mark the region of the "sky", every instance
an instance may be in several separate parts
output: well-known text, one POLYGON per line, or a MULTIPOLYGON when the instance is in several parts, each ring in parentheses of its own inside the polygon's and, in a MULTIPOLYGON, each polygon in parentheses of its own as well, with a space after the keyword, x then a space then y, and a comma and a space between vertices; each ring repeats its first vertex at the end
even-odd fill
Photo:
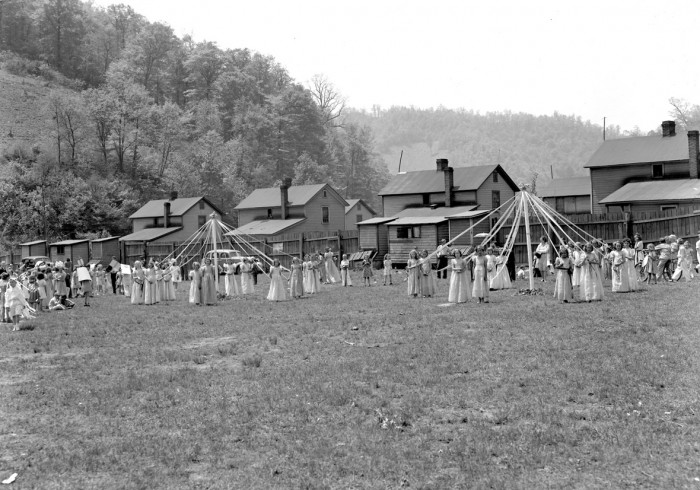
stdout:
POLYGON ((658 128, 662 120, 669 119, 669 98, 674 97, 700 104, 700 70, 697 21, 700 17, 699 1, 597 0, 580 2, 533 0, 503 0, 499 1, 443 0, 433 2, 404 0, 92 0, 96 7, 125 2, 152 22, 168 23, 178 35, 191 34, 196 41, 214 41, 222 49, 246 48, 274 57, 298 83, 307 84, 313 75, 323 74, 346 99, 349 106, 369 110, 374 104, 386 108, 396 105, 423 108, 461 108, 482 113, 497 111, 525 112, 537 115, 572 114, 601 125, 605 116, 608 125, 619 125, 624 131, 638 127, 644 132, 658 128))

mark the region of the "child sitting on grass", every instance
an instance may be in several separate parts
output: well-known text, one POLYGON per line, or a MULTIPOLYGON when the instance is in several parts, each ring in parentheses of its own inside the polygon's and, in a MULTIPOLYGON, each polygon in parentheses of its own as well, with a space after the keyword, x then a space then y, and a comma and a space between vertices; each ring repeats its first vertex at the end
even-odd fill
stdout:
POLYGON ((61 297, 59 293, 57 292, 56 292, 49 302, 48 310, 53 311, 61 311, 66 309, 66 308, 62 303, 61 297))

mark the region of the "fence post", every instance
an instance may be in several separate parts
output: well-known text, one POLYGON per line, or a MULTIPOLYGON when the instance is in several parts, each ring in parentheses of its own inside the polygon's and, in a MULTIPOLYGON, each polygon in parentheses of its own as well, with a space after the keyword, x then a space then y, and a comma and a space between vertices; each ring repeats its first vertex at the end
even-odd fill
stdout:
POLYGON ((304 233, 300 231, 299 238, 299 250, 300 260, 304 261, 304 255, 305 257, 304 250, 304 233))
POLYGON ((630 212, 624 212, 623 215, 624 221, 625 237, 627 237, 631 238, 633 235, 633 222, 632 213, 630 212))
POLYGON ((339 261, 342 257, 342 243, 341 238, 342 240, 341 231, 342 230, 338 230, 337 235, 337 246, 339 257, 339 261))

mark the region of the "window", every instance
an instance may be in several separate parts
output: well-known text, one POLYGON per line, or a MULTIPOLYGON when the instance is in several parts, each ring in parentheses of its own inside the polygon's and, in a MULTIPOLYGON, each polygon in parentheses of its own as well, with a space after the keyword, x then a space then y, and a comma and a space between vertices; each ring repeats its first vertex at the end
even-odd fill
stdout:
POLYGON ((678 206, 674 205, 661 205, 660 208, 663 213, 663 211, 676 210, 678 206))
POLYGON ((60 246, 56 246, 56 253, 57 255, 61 255, 65 254, 65 246, 59 245, 60 246))
POLYGON ((501 203, 500 195, 500 191, 496 190, 492 190, 492 209, 496 209, 496 208, 500 207, 501 203))
POLYGON ((652 164, 652 178, 663 178, 664 174, 663 163, 658 163, 660 164, 652 164))
POLYGON ((198 226, 201 227, 206 224, 207 218, 205 215, 199 215, 198 218, 198 226))
POLYGON ((204 210, 205 208, 205 204, 203 200, 199 202, 199 208, 200 210, 204 210))
POLYGON ((272 210, 270 207, 267 211, 267 219, 272 219, 273 215, 272 214, 272 210))
POLYGON ((280 242, 278 243, 274 243, 272 244, 272 248, 273 252, 278 253, 283 253, 284 251, 284 242, 280 242))
POLYGON ((496 183, 498 182, 498 174, 495 170, 493 173, 493 182, 496 183))
POLYGON ((426 194, 422 194, 422 202, 423 206, 429 206, 430 204, 430 194, 428 193, 424 193, 426 194))
POLYGON ((327 224, 329 223, 329 209, 327 206, 323 206, 322 209, 322 223, 327 224))
POLYGON ((323 198, 326 198, 327 196, 327 192, 325 189, 323 192, 323 198))
POLYGON ((356 223, 363 221, 363 215, 361 214, 357 214, 356 217, 356 223))
POLYGON ((398 226, 397 229, 397 238, 402 239, 417 238, 421 238, 421 226, 398 226))

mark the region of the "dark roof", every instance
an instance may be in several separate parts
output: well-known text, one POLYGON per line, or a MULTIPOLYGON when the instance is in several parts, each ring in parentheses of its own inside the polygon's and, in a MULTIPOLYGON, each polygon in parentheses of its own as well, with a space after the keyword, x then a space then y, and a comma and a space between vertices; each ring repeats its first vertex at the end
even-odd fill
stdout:
POLYGON ((591 194, 591 184, 590 177, 580 177, 562 178, 554 179, 549 182, 537 187, 537 195, 541 198, 545 198, 571 196, 585 196, 591 194))
MULTIPOLYGON (((445 184, 443 172, 436 170, 424 170, 394 175, 390 181, 377 195, 386 195, 419 194, 444 192, 445 184)), ((454 167, 453 191, 462 191, 477 190, 483 183, 497 168, 502 176, 515 192, 520 189, 500 165, 484 165, 486 166, 454 167)))
POLYGON ((361 202, 363 206, 365 206, 370 212, 374 217, 377 214, 364 200, 360 199, 346 199, 346 200, 348 204, 345 208, 345 214, 349 213, 353 207, 357 204, 361 202))
POLYGON ((44 243, 46 243, 46 240, 34 240, 36 241, 27 242, 19 244, 21 246, 29 246, 36 245, 44 243))
POLYGON ((108 241, 113 240, 119 239, 121 237, 117 237, 111 236, 113 237, 108 237, 96 239, 91 241, 93 243, 99 243, 108 241))
POLYGON ((170 227, 166 228, 147 228, 119 238, 119 242, 128 241, 149 242, 163 237, 182 229, 182 227, 170 227))
POLYGON ((396 226, 407 225, 437 224, 447 221, 447 218, 443 216, 419 217, 410 216, 406 217, 399 218, 391 222, 387 223, 387 226, 391 226, 398 225, 396 226))
POLYGON ((396 219, 396 217, 376 217, 374 218, 368 219, 357 223, 356 222, 357 226, 366 225, 373 225, 386 223, 390 221, 392 221, 396 219))
POLYGON ((170 212, 170 216, 181 216, 198 203, 203 200, 218 213, 222 214, 221 210, 205 197, 199 196, 200 197, 180 198, 173 200, 164 199, 152 200, 147 203, 129 217, 129 219, 148 218, 162 217, 164 213, 164 203, 171 202, 170 212))
POLYGON ((483 216, 491 212, 491 210, 472 210, 470 211, 466 211, 451 215, 445 216, 449 219, 454 219, 471 218, 483 216))
POLYGON ((681 179, 679 180, 659 180, 631 183, 630 182, 600 201, 600 204, 627 203, 634 202, 657 201, 671 201, 700 200, 700 179, 681 179))
POLYGON ((418 217, 445 217, 474 210, 479 206, 475 205, 468 205, 466 206, 444 207, 427 207, 407 208, 396 214, 393 218, 418 217))
POLYGON ((689 154, 687 133, 680 132, 673 136, 663 137, 659 135, 614 139, 604 141, 591 157, 584 167, 589 168, 636 164, 645 163, 689 160, 689 154))
MULTIPOLYGON (((281 196, 279 187, 269 187, 255 190, 238 204, 235 209, 273 208, 277 207, 281 207, 281 196)), ((314 184, 312 185, 306 185, 290 186, 288 190, 288 200, 289 206, 302 206, 309 202, 314 196, 324 189, 330 190, 345 207, 348 203, 328 184, 314 184)))
POLYGON ((66 240, 58 242, 52 243, 48 246, 69 246, 90 241, 87 239, 75 239, 71 240, 66 240))
POLYGON ((242 235, 275 235, 281 233, 285 230, 306 220, 306 218, 298 218, 294 219, 288 219, 284 220, 280 219, 262 220, 253 221, 241 226, 230 232, 225 234, 229 236, 242 235))

